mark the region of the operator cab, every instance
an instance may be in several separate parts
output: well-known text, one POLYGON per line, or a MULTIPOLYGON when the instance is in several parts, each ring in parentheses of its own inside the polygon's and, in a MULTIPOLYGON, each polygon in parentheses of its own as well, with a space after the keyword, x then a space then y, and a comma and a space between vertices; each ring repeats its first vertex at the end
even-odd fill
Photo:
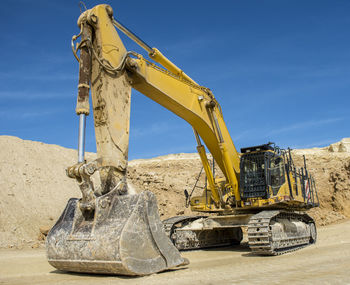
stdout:
POLYGON ((279 149, 271 145, 273 143, 263 144, 263 145, 241 148, 241 152, 242 154, 240 164, 240 186, 241 196, 243 200, 250 198, 261 198, 266 199, 270 197, 269 190, 270 185, 274 196, 277 195, 279 189, 285 182, 285 172, 283 159, 280 154, 279 149))

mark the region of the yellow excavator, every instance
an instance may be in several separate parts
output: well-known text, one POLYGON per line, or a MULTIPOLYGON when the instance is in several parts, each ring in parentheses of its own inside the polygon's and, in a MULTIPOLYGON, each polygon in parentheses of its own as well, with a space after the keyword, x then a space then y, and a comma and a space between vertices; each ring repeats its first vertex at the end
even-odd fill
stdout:
POLYGON ((79 80, 76 112, 79 116, 78 163, 67 168, 67 175, 76 180, 82 194, 81 199, 71 198, 61 216, 48 234, 46 244, 48 262, 59 270, 78 272, 130 275, 146 275, 189 264, 187 259, 182 258, 179 250, 236 244, 242 241, 242 227, 247 227, 248 244, 254 254, 277 255, 295 250, 316 242, 316 227, 313 219, 305 211, 319 205, 315 184, 305 165, 298 169, 294 165, 290 150, 283 150, 271 143, 241 149, 241 153, 237 152, 223 118, 221 107, 209 89, 199 85, 169 60, 157 49, 149 46, 113 17, 113 9, 108 5, 99 5, 82 13, 78 19, 79 35, 72 37, 72 51, 79 62, 79 80), (150 192, 146 191, 130 195, 126 179, 128 156, 131 87, 135 89, 185 120, 192 126, 197 143, 197 148, 206 176, 206 186, 201 196, 193 197, 185 190, 187 201, 198 215, 173 217, 162 222, 159 218, 156 197, 150 192), (97 160, 85 161, 84 150, 86 116, 90 113, 89 98, 90 87, 91 92, 97 151, 97 160), (116 27, 147 51, 149 59, 145 59, 141 54, 126 50, 115 28, 116 27), (207 157, 206 147, 223 175, 216 175, 207 157), (74 43, 80 37, 80 43, 74 43))

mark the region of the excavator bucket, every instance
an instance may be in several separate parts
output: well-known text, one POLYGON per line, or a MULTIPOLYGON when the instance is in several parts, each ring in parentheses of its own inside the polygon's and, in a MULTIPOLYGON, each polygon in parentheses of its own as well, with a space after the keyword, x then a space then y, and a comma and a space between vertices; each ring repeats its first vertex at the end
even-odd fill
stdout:
POLYGON ((66 271, 105 274, 128 275, 146 275, 162 271, 182 265, 188 264, 188 261, 183 259, 166 235, 158 214, 157 202, 153 193, 146 191, 136 195, 118 195, 113 191, 96 198, 96 205, 94 213, 89 217, 84 217, 79 207, 79 200, 74 198, 70 199, 62 215, 48 234, 46 243, 48 261, 55 268, 66 271))

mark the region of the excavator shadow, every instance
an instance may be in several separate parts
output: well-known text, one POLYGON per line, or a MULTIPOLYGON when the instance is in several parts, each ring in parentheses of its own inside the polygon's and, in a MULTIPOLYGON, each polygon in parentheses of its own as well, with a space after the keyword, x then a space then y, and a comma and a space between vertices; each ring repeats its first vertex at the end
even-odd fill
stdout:
POLYGON ((254 253, 250 252, 248 252, 243 254, 240 256, 245 257, 251 257, 260 258, 258 257, 262 258, 271 257, 273 256, 266 256, 268 255, 264 256, 258 255, 254 253))
POLYGON ((243 243, 236 245, 226 246, 216 247, 204 248, 200 250, 213 252, 217 251, 221 251, 228 252, 230 251, 235 252, 241 252, 242 254, 242 256, 247 256, 252 253, 249 247, 247 242, 243 242, 243 243))
MULTIPOLYGON (((84 277, 94 277, 104 279, 113 278, 114 281, 116 278, 121 279, 132 279, 136 280, 145 276, 130 276, 124 275, 108 274, 88 273, 82 273, 65 271, 57 270, 53 270, 49 272, 49 274, 66 275, 84 277)), ((171 272, 180 271, 188 269, 188 266, 183 266, 181 267, 168 269, 157 273, 158 274, 162 274, 171 272)))
POLYGON ((84 277, 94 277, 103 279, 106 278, 110 278, 129 279, 136 279, 134 280, 144 276, 134 276, 120 275, 106 274, 88 273, 82 273, 65 271, 57 270, 53 270, 49 272, 50 274, 65 275, 75 276, 84 277))
MULTIPOLYGON (((256 254, 252 252, 248 244, 248 242, 244 242, 238 245, 227 246, 217 247, 206 248, 200 249, 201 251, 216 252, 234 252, 241 253, 241 256, 244 257, 252 257, 261 258, 272 257, 270 256, 261 256, 256 254)), ((185 252, 187 251, 183 251, 181 252, 185 252)), ((192 250, 187 250, 190 251, 192 250)))

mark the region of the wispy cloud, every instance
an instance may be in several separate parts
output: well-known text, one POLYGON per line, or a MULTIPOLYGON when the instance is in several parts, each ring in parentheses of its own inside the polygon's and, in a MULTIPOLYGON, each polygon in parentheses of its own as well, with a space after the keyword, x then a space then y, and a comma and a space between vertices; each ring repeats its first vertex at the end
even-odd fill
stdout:
MULTIPOLYGON (((349 62, 349 58, 348 54, 337 55, 342 56, 344 64, 337 61, 327 60, 321 62, 319 61, 300 61, 297 57, 296 61, 287 60, 281 62, 258 57, 255 61, 250 58, 240 57, 242 58, 232 57, 226 57, 216 58, 215 62, 211 62, 209 67, 207 61, 203 61, 203 67, 209 70, 219 70, 222 71, 209 78, 210 82, 217 82, 229 80, 239 77, 251 78, 257 76, 260 78, 264 77, 273 79, 277 82, 276 78, 280 78, 284 80, 314 80, 318 82, 324 78, 328 79, 324 83, 324 84, 331 80, 338 83, 338 84, 344 81, 348 84, 348 78, 350 74, 350 66, 344 63, 349 62), (231 61, 231 65, 227 63, 231 61)), ((266 53, 267 55, 271 54, 271 51, 266 53)))
POLYGON ((245 130, 241 132, 236 135, 237 134, 233 135, 233 139, 236 141, 246 137, 255 132, 255 130, 245 130))
POLYGON ((314 120, 303 122, 301 122, 287 126, 282 128, 276 129, 274 129, 270 131, 266 134, 267 136, 280 133, 293 131, 302 129, 306 129, 317 126, 321 126, 327 124, 331 124, 340 121, 344 120, 344 118, 328 118, 330 119, 318 120, 314 120))
POLYGON ((138 159, 143 158, 141 159, 153 158, 159 156, 171 154, 184 153, 196 153, 196 149, 194 144, 190 144, 192 145, 185 145, 170 147, 169 146, 165 147, 158 148, 155 150, 149 150, 135 151, 131 152, 129 156, 129 160, 138 159))
POLYGON ((46 99, 63 98, 72 97, 72 98, 77 95, 67 92, 52 92, 32 91, 0 91, 0 99, 2 100, 6 99, 7 100, 11 99, 18 100, 22 100, 29 101, 27 100, 46 99))
POLYGON ((175 125, 172 125, 166 122, 158 122, 152 124, 148 127, 142 128, 132 128, 130 132, 131 137, 138 138, 145 136, 155 135, 159 134, 163 134, 169 131, 174 131, 175 129, 179 129, 179 127, 175 125))
POLYGON ((37 72, 35 71, 30 73, 17 70, 18 71, 4 72, 0 72, 0 80, 6 80, 13 79, 20 80, 41 81, 62 81, 77 80, 79 74, 61 73, 56 74, 52 72, 37 72))
POLYGON ((291 148, 294 149, 307 148, 320 147, 324 147, 336 142, 337 142, 337 139, 328 139, 326 140, 322 140, 309 143, 305 144, 292 145, 291 148))
POLYGON ((184 38, 180 40, 178 39, 170 43, 169 43, 162 48, 162 51, 167 54, 169 53, 173 53, 177 56, 185 55, 198 54, 198 51, 206 49, 212 49, 212 45, 213 46, 217 45, 219 40, 223 41, 222 40, 221 38, 214 37, 216 36, 212 34, 210 35, 206 35, 202 34, 201 36, 188 38, 186 39, 184 38))
POLYGON ((24 111, 10 110, 0 111, 0 117, 1 119, 20 120, 37 118, 42 117, 50 116, 62 112, 62 110, 56 109, 57 110, 43 111, 24 111))
POLYGON ((300 74, 298 74, 299 77, 310 78, 314 78, 318 79, 325 78, 329 79, 330 78, 342 78, 348 76, 350 72, 350 68, 347 66, 325 66, 321 67, 315 66, 313 66, 308 68, 304 68, 300 74))
POLYGON ((57 53, 50 51, 43 50, 32 52, 28 51, 26 46, 27 53, 31 53, 30 57, 19 57, 17 60, 18 64, 14 64, 5 60, 3 62, 4 68, 1 69, 0 74, 0 80, 14 80, 49 81, 56 81, 77 80, 78 76, 78 63, 74 58, 74 56, 66 52, 64 53, 57 53))

